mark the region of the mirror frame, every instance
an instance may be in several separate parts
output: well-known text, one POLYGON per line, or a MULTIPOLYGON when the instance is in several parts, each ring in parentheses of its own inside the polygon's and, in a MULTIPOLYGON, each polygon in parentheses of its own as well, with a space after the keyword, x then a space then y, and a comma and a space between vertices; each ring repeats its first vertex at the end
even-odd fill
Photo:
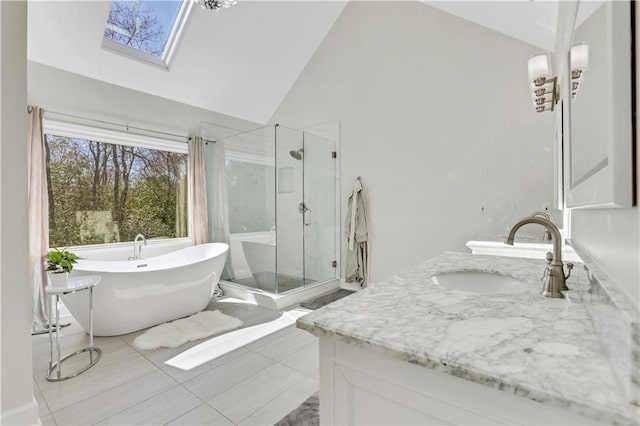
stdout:
MULTIPOLYGON (((564 102, 565 112, 563 121, 563 160, 564 166, 563 179, 566 208, 627 208, 635 205, 635 164, 636 140, 635 35, 635 5, 631 2, 607 2, 600 7, 607 7, 607 41, 609 75, 617 76, 606 83, 612 106, 609 115, 613 123, 607 149, 608 155, 608 165, 585 177, 575 186, 571 186, 571 147, 572 143, 571 120, 571 101, 564 102)), ((565 34, 562 45, 557 47, 558 53, 564 60, 558 61, 560 66, 558 72, 561 82, 570 82, 570 50, 572 44, 578 6, 578 2, 569 2, 575 5, 558 18, 558 35, 565 34)), ((568 84, 561 84, 563 99, 572 99, 568 84)))

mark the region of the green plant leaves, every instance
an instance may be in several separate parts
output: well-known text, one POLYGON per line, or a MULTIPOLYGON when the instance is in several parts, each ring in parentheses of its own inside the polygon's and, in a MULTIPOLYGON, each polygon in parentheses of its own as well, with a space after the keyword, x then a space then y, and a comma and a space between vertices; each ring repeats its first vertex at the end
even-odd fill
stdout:
POLYGON ((46 271, 52 271, 61 273, 64 272, 71 272, 73 268, 73 264, 75 264, 79 258, 76 254, 68 251, 64 249, 61 250, 56 248, 49 251, 45 257, 47 261, 47 266, 46 271))

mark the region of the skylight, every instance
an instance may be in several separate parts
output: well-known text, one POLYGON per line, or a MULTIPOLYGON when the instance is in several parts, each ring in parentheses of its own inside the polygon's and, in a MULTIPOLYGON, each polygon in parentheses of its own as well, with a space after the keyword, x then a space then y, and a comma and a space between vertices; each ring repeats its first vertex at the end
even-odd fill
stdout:
POLYGON ((170 60, 192 4, 191 0, 164 0, 156 1, 134 0, 113 0, 104 32, 103 47, 139 60, 147 62, 167 68, 170 60))

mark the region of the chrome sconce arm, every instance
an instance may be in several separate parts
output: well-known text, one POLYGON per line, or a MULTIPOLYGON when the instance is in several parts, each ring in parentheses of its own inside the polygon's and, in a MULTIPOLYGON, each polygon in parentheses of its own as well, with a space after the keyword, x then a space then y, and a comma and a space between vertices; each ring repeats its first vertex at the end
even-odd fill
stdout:
POLYGON ((559 90, 557 82, 557 77, 548 78, 544 77, 540 77, 533 80, 534 86, 532 90, 534 98, 534 105, 537 112, 553 111, 559 99, 559 90))
POLYGON ((531 91, 534 103, 534 107, 537 112, 552 111, 555 109, 555 105, 559 99, 559 93, 557 80, 557 76, 551 76, 548 57, 546 53, 540 55, 532 56, 528 61, 528 69, 529 79, 532 83, 531 87, 531 91))

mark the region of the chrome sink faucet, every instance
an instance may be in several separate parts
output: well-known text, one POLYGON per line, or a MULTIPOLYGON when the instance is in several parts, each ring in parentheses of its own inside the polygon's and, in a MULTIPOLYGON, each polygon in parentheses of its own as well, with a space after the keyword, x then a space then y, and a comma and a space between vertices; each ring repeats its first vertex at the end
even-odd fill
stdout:
MULTIPOLYGON (((531 217, 541 217, 551 222, 550 216, 545 212, 541 211, 537 211, 532 214, 531 213, 531 217)), ((552 237, 551 233, 549 229, 545 229, 543 236, 543 241, 551 241, 552 237)))
POLYGON ((142 244, 137 245, 139 244, 137 243, 141 240, 146 247, 147 243, 146 239, 143 234, 139 234, 135 236, 134 243, 133 242, 134 253, 133 260, 137 260, 142 259, 142 244))
POLYGON ((551 221, 544 218, 536 217, 525 217, 517 222, 512 226, 504 243, 513 246, 515 235, 519 228, 526 224, 537 224, 546 228, 552 234, 553 249, 553 253, 547 253, 547 264, 543 278, 544 282, 542 292, 542 296, 556 298, 564 298, 562 291, 567 290, 566 281, 570 276, 573 266, 572 262, 567 264, 568 273, 565 277, 562 256, 562 237, 559 230, 551 221))

